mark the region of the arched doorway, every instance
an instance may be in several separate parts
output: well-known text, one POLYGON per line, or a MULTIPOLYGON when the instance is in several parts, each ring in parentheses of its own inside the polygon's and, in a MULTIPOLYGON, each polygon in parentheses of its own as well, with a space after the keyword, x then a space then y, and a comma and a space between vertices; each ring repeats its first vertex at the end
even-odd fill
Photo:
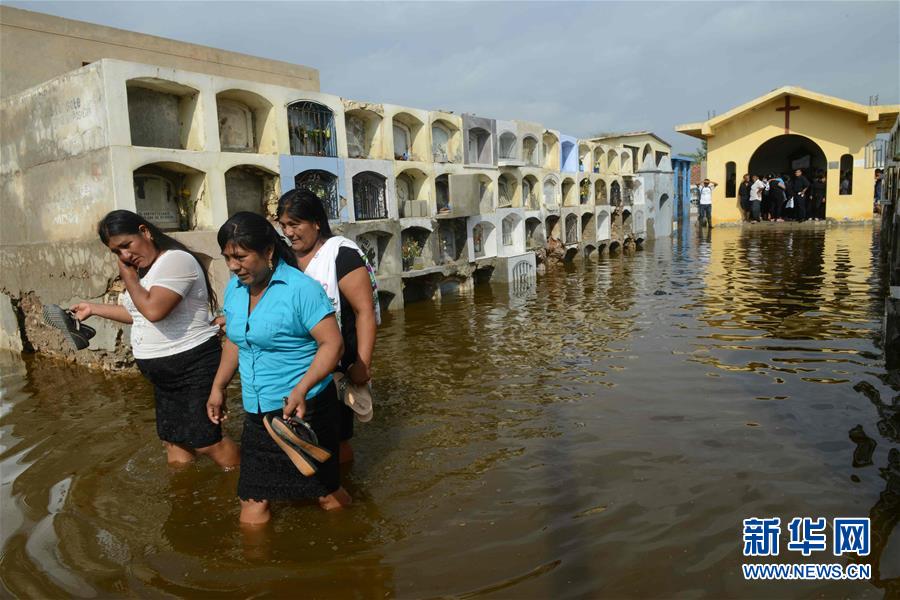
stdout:
POLYGON ((785 134, 773 138, 760 145, 750 159, 749 168, 749 173, 764 176, 770 173, 780 174, 792 174, 795 169, 799 168, 803 170, 807 177, 811 179, 820 171, 826 172, 827 162, 823 151, 815 142, 803 136, 792 134, 785 134))
MULTIPOLYGON (((801 169, 806 178, 811 182, 821 175, 827 175, 827 162, 823 151, 815 142, 806 137, 794 134, 785 134, 773 138, 760 145, 751 157, 749 165, 749 173, 758 175, 762 177, 771 174, 782 176, 787 175, 792 178, 795 169, 801 169)), ((816 209, 817 215, 825 218, 827 203, 816 209)), ((839 182, 826 182, 826 186, 836 186, 839 182)), ((811 210, 808 204, 805 210, 811 210)))

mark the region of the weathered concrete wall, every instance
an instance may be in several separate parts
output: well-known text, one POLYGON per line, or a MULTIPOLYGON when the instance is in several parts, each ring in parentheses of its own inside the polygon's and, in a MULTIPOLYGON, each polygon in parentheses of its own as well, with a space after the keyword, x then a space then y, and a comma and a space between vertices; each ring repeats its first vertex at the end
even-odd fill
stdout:
POLYGON ((0 93, 6 97, 103 58, 112 58, 187 70, 219 76, 243 79, 313 91, 319 90, 319 75, 317 69, 178 41, 8 7, 0 5, 0 93))
POLYGON ((107 115, 102 76, 99 66, 92 66, 58 78, 44 85, 0 102, 0 187, 3 217, 0 221, 0 244, 14 244, 90 238, 99 217, 113 207, 111 195, 111 168, 108 148, 107 115))

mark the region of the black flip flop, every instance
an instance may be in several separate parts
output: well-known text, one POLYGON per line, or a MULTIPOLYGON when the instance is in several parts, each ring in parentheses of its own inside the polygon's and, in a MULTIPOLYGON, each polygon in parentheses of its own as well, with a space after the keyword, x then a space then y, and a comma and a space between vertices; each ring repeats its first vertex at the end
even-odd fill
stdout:
POLYGON ((280 416, 276 415, 271 417, 271 427, 280 438, 320 463, 327 461, 332 456, 329 451, 319 446, 317 436, 309 424, 301 419, 292 418, 285 420, 280 416))
POLYGON ((46 324, 62 331, 67 340, 78 350, 84 349, 89 346, 89 340, 96 335, 96 331, 91 327, 84 324, 73 316, 71 311, 66 310, 55 304, 43 305, 43 317, 46 324))
POLYGON ((275 430, 273 426, 273 417, 267 414, 263 419, 264 426, 269 434, 276 443, 285 453, 297 468, 303 475, 308 477, 313 475, 317 472, 317 468, 312 459, 298 447, 290 443, 275 430))

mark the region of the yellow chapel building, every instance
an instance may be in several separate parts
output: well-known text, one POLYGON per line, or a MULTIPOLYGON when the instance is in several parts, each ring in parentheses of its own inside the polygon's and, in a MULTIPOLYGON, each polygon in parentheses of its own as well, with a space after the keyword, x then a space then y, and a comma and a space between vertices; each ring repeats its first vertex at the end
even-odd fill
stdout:
POLYGON ((889 131, 900 110, 900 105, 869 106, 791 86, 785 86, 703 122, 678 125, 676 131, 707 141, 707 176, 718 185, 713 192, 712 223, 739 223, 742 219, 738 190, 743 174, 791 173, 800 167, 810 180, 820 172, 827 174, 826 218, 840 221, 873 219, 874 168, 866 168, 866 146, 880 133, 889 131))

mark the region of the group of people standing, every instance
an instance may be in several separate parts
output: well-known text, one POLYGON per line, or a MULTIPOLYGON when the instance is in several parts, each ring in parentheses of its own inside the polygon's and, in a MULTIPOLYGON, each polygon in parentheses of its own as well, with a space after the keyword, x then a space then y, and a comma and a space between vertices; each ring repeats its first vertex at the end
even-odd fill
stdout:
POLYGON ((739 197, 745 220, 755 224, 761 221, 781 222, 788 220, 800 222, 808 220, 817 221, 825 219, 826 180, 825 171, 818 171, 811 180, 804 174, 802 169, 795 169, 793 176, 786 174, 780 175, 770 174, 765 176, 745 174, 739 188, 739 197))
POLYGON ((139 369, 154 387, 157 431, 171 464, 191 462, 197 454, 208 456, 223 468, 241 467, 237 489, 242 524, 262 524, 269 521, 271 500, 315 499, 326 511, 350 504, 350 495, 341 487, 339 463, 351 460, 354 411, 340 398, 336 379, 366 394, 368 388, 377 326, 380 320, 374 273, 363 252, 351 240, 332 234, 323 204, 313 192, 294 189, 280 198, 277 211, 279 230, 262 215, 241 211, 224 222, 216 238, 232 276, 226 287, 219 318, 213 318, 219 306, 205 267, 188 248, 133 211, 118 210, 107 214, 97 227, 101 241, 116 255, 119 274, 127 289, 119 305, 81 302, 70 308, 79 321, 95 315, 131 325, 131 345, 139 369), (240 374, 244 415, 240 447, 221 432, 227 414, 226 389, 238 370, 240 374))
MULTIPOLYGON (((758 223, 762 221, 781 222, 788 220, 800 222, 809 220, 816 221, 825 220, 826 184, 826 176, 824 171, 817 171, 811 180, 804 173, 802 169, 795 169, 793 176, 786 174, 779 175, 773 174, 762 176, 755 174, 745 174, 739 187, 738 194, 744 220, 753 223, 758 223)), ((699 195, 699 211, 698 220, 700 225, 712 227, 711 216, 713 191, 718 184, 706 178, 697 188, 699 195)))

